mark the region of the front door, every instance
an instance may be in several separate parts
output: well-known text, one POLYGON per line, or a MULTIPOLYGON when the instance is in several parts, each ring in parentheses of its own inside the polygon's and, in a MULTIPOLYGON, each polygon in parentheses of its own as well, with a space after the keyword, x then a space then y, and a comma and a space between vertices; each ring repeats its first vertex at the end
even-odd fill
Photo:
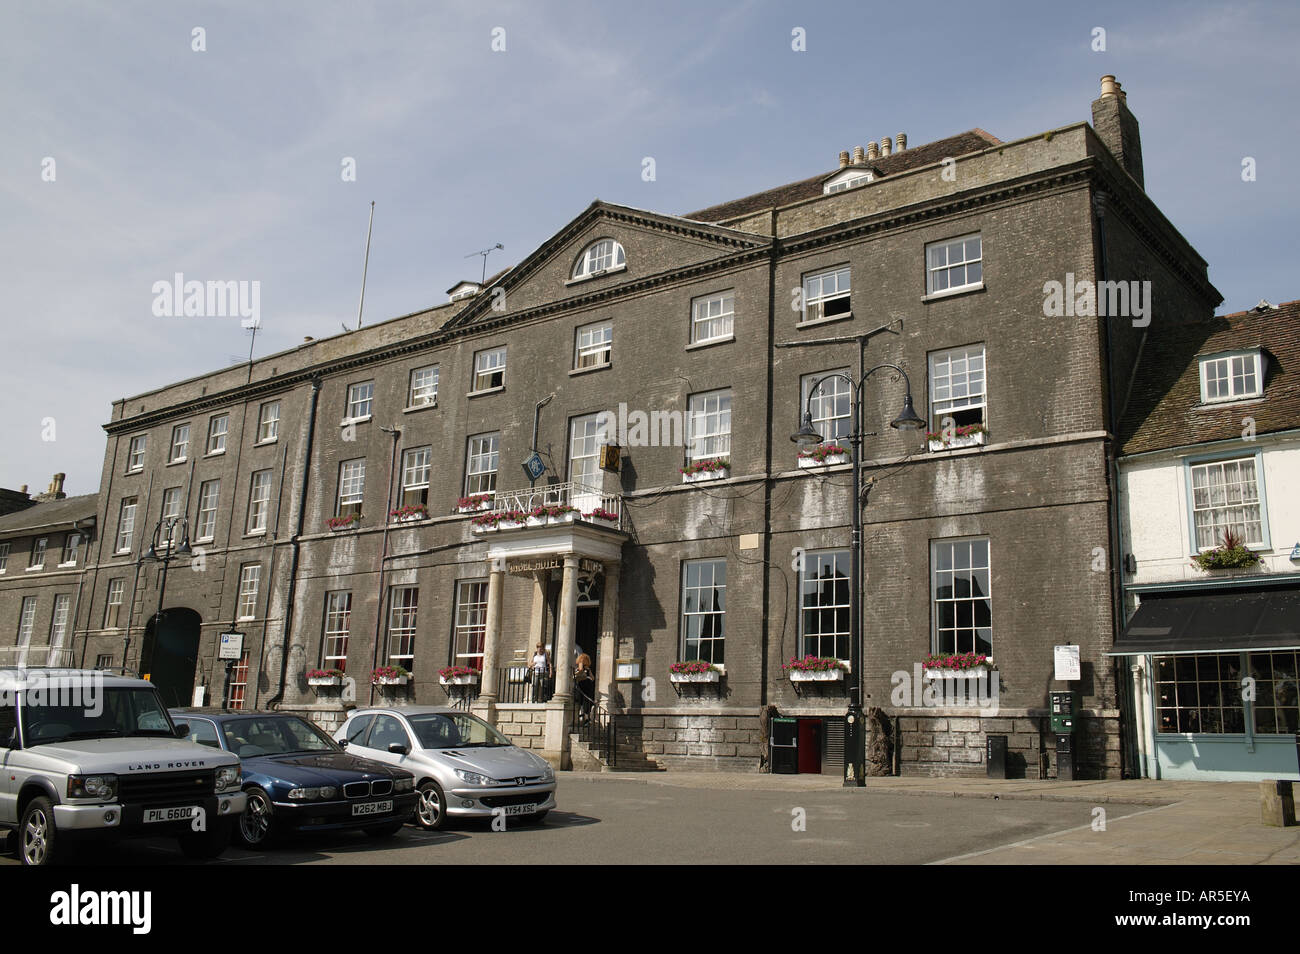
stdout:
POLYGON ((591 660, 590 669, 593 678, 583 683, 574 682, 574 692, 575 700, 580 702, 584 699, 594 703, 596 686, 594 676, 598 671, 597 662, 600 632, 599 627, 600 609, 599 605, 578 606, 575 633, 575 645, 578 656, 585 654, 591 660))
POLYGON ((822 726, 822 719, 803 718, 798 721, 798 774, 821 774, 822 726))
POLYGON ((165 706, 189 706, 192 701, 200 634, 201 617, 190 609, 177 608, 163 611, 160 622, 157 615, 151 618, 146 627, 142 665, 147 668, 148 676, 158 690, 165 706))

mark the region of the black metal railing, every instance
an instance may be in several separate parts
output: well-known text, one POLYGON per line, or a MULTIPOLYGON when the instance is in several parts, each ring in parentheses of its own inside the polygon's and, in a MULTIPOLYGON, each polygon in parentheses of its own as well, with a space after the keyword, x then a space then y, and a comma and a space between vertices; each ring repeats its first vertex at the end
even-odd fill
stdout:
POLYGON ((576 734, 581 742, 609 767, 615 767, 617 759, 616 717, 594 700, 585 694, 581 686, 574 686, 575 704, 571 732, 576 734))
POLYGON ((550 700, 555 690, 555 677, 553 673, 548 675, 536 674, 526 667, 503 667, 498 674, 498 689, 497 700, 498 704, 544 703, 550 700))

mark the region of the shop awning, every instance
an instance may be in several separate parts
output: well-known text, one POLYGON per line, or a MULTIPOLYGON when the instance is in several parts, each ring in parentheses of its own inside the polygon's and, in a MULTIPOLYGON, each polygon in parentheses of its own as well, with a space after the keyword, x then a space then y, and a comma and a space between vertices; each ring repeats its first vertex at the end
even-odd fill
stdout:
POLYGON ((1225 588, 1216 589, 1156 591, 1143 593, 1139 607, 1109 655, 1118 656, 1153 654, 1158 655, 1260 651, 1300 648, 1300 588, 1257 587, 1225 588))

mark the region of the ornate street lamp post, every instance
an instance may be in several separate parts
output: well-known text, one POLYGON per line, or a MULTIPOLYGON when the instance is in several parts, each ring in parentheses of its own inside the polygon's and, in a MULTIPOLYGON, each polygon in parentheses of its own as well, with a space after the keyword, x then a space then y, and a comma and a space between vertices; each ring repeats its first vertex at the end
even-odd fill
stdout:
POLYGON ((160 562, 162 566, 157 607, 154 617, 153 639, 147 642, 147 657, 142 657, 140 664, 141 674, 148 676, 151 672, 151 665, 161 628, 168 567, 171 561, 179 557, 189 557, 192 553, 188 533, 188 517, 164 517, 155 525, 149 549, 139 558, 139 562, 160 562), (173 548, 178 532, 181 539, 178 547, 173 548))
POLYGON ((883 363, 870 369, 856 383, 848 373, 833 372, 818 379, 809 390, 800 430, 791 436, 791 440, 800 445, 821 444, 825 438, 812 426, 811 403, 824 381, 835 377, 846 381, 852 390, 852 432, 847 438, 851 448, 852 484, 850 573, 851 605, 850 612, 851 674, 845 736, 844 786, 865 786, 865 730, 862 711, 863 673, 861 640, 863 604, 861 574, 862 514, 861 452, 865 436, 862 424, 862 390, 867 380, 878 371, 890 368, 903 378, 906 388, 903 409, 889 426, 903 430, 919 430, 927 423, 915 413, 908 375, 900 366, 883 363))

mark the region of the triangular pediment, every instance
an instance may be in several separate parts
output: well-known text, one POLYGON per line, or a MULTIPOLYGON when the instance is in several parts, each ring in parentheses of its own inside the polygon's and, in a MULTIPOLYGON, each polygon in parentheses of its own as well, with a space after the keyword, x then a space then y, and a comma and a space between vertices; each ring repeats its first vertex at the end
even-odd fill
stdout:
POLYGON ((463 327, 481 319, 521 313, 625 286, 641 286, 670 278, 674 272, 769 246, 769 237, 597 200, 525 259, 489 285, 446 327, 463 327), (618 244, 611 254, 599 258, 600 268, 585 269, 577 267, 593 244, 606 241, 618 244))

